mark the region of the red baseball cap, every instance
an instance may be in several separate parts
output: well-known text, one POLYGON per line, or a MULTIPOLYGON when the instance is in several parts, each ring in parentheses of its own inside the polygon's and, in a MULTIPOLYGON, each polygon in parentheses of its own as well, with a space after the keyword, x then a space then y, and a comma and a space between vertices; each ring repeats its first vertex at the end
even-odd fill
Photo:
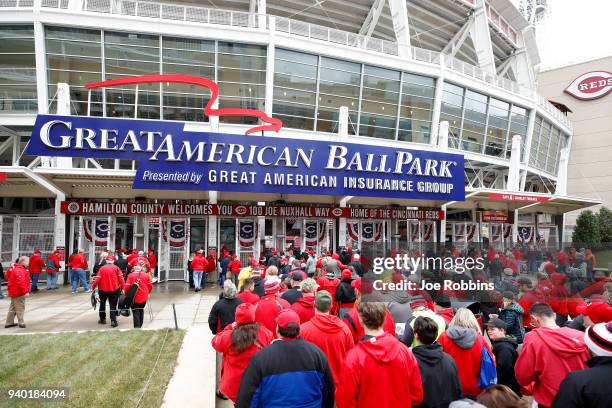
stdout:
POLYGON ((276 323, 278 327, 283 329, 292 328, 299 328, 300 324, 300 319, 298 314, 294 311, 290 309, 283 309, 279 314, 276 319, 276 323))
POLYGON ((238 305, 236 309, 235 316, 235 320, 238 325, 253 323, 255 322, 255 306, 250 303, 243 303, 238 305))
POLYGON ((604 302, 594 302, 587 305, 581 305, 576 308, 578 313, 588 317, 594 324, 601 323, 606 323, 612 321, 612 306, 611 306, 604 302))

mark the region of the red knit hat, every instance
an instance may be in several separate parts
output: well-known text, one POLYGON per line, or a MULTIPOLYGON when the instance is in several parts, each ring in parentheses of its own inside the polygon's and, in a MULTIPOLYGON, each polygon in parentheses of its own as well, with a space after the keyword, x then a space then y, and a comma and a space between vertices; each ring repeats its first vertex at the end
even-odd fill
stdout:
POLYGON ((341 275, 341 280, 348 279, 352 278, 352 272, 348 269, 343 269, 341 275))
POLYGON ((250 303, 243 303, 238 305, 236 309, 235 316, 235 320, 238 325, 253 323, 255 322, 255 306, 250 303))

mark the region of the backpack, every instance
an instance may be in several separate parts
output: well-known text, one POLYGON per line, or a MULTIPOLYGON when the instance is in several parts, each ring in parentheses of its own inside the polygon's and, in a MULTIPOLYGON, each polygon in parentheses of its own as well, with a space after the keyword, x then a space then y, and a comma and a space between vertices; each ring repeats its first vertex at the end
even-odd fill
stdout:
POLYGON ((497 383, 497 373, 494 361, 487 348, 485 344, 483 344, 481 356, 481 362, 480 371, 478 379, 478 388, 483 389, 487 388, 497 383))
POLYGON ((118 306, 120 310, 120 314, 123 316, 130 316, 130 309, 134 302, 135 295, 140 287, 141 272, 139 272, 138 278, 136 282, 132 283, 126 295, 122 294, 119 298, 118 306))
POLYGON ((46 267, 47 269, 51 269, 53 270, 57 269, 56 264, 55 266, 55 261, 53 258, 49 257, 46 262, 46 267))

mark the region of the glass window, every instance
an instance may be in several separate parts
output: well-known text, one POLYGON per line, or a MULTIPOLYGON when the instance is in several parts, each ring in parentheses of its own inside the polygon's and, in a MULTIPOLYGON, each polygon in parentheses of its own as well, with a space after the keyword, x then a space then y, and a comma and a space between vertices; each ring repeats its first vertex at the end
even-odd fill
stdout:
POLYGON ((38 104, 37 99, 33 25, 9 25, 0 27, 0 112, 25 113, 37 111, 38 104))
POLYGON ((440 120, 449 122, 449 147, 457 149, 461 149, 462 147, 460 143, 462 122, 464 95, 465 89, 450 83, 445 82, 443 86, 440 120))
POLYGON ((400 108, 400 114, 398 134, 398 140, 425 143, 430 143, 431 121, 433 104, 434 84, 434 79, 407 73, 403 73, 402 94, 400 108))

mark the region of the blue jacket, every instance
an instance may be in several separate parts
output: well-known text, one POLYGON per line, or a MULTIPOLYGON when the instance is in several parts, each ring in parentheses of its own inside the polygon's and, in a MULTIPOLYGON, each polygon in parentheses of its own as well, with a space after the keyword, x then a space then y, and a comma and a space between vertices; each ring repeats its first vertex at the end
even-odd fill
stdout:
POLYGON ((517 303, 513 303, 509 308, 505 308, 501 310, 498 317, 506 323, 506 334, 515 337, 518 344, 522 344, 524 337, 524 329, 522 321, 522 316, 524 312, 523 308, 517 303))
POLYGON ((312 344, 298 338, 294 340, 276 340, 253 356, 240 381, 240 387, 235 406, 239 408, 334 408, 334 380, 326 356, 321 350, 312 344))

